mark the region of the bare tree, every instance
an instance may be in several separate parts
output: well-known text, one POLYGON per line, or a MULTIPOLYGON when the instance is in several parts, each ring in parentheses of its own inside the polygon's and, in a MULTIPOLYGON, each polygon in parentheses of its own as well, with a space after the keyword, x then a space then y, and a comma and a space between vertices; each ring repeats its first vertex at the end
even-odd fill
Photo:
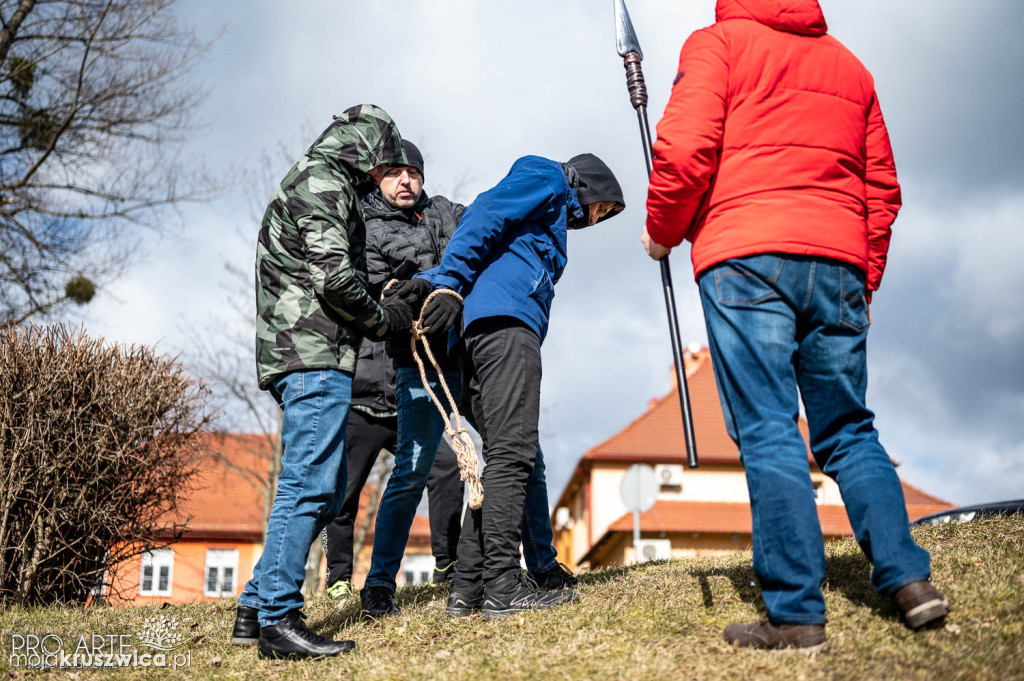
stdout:
POLYGON ((203 329, 189 328, 185 336, 194 340, 191 346, 181 349, 195 374, 202 376, 211 389, 211 403, 215 411, 216 427, 222 432, 254 432, 262 435, 263 443, 255 452, 255 464, 245 468, 212 448, 207 454, 247 481, 263 499, 263 531, 265 536, 280 471, 283 449, 280 434, 282 412, 267 392, 260 389, 256 381, 254 271, 256 239, 261 215, 276 185, 298 153, 282 143, 274 153, 264 152, 243 175, 240 185, 248 207, 247 226, 235 230, 240 251, 248 254, 244 259, 228 259, 224 264, 226 279, 222 287, 225 314, 203 329))
POLYGON ((210 184, 185 168, 180 158, 182 143, 192 128, 192 117, 204 93, 185 79, 203 49, 192 31, 182 27, 170 9, 176 0, 0 0, 0 320, 23 321, 31 317, 50 316, 69 304, 89 302, 96 290, 123 270, 135 248, 131 227, 158 228, 167 210, 180 202, 208 197, 210 184))
POLYGON ((203 378, 211 388, 211 404, 214 408, 217 429, 223 432, 254 432, 259 434, 261 442, 251 453, 257 455, 252 465, 244 466, 224 455, 214 447, 206 453, 235 474, 245 479, 263 499, 263 531, 265 536, 280 471, 283 449, 280 434, 282 413, 269 394, 259 388, 256 379, 254 354, 255 320, 252 273, 235 262, 227 262, 224 267, 229 276, 224 295, 226 315, 204 330, 191 330, 185 335, 197 341, 185 351, 192 370, 203 378))

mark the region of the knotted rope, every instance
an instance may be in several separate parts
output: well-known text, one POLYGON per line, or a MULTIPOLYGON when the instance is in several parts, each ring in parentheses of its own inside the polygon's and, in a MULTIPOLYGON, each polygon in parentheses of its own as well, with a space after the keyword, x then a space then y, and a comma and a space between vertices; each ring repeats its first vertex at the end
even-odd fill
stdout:
MULTIPOLYGON (((463 425, 462 418, 445 380, 441 369, 433 354, 426 337, 428 329, 423 326, 423 315, 430 301, 437 295, 452 295, 462 301, 462 297, 454 291, 447 289, 438 289, 431 292, 424 301, 419 318, 412 323, 410 345, 413 357, 419 369, 423 386, 439 411, 445 425, 445 432, 451 439, 453 449, 457 456, 461 480, 466 483, 469 494, 469 507, 475 510, 481 508, 483 500, 483 490, 479 465, 475 446, 467 428, 463 425), (426 373, 426 366, 417 349, 417 341, 421 342, 428 358, 437 373, 440 384, 446 395, 455 420, 454 426, 440 401, 430 386, 426 373)), ((384 288, 385 293, 396 281, 392 279, 384 288)))

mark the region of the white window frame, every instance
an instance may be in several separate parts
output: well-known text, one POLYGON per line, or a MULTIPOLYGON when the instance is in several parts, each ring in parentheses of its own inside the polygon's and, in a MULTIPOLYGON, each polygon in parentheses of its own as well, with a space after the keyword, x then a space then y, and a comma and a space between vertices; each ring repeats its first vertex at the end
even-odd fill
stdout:
POLYGON ((434 566, 434 560, 432 555, 428 554, 405 554, 401 569, 401 573, 403 577, 403 586, 407 586, 428 584, 431 582, 434 566), (406 579, 411 575, 413 580, 406 579))
POLYGON ((203 596, 221 598, 234 597, 238 581, 238 568, 239 554, 237 549, 213 548, 206 548, 205 563, 203 575, 203 596), (217 570, 217 583, 218 589, 211 591, 209 587, 210 570, 217 570), (224 581, 224 572, 227 568, 231 569, 231 581, 230 588, 225 588, 224 581))
POLYGON ((140 569, 139 580, 139 595, 144 596, 171 596, 173 581, 174 554, 173 548, 156 549, 143 553, 140 569), (167 567, 167 585, 165 590, 159 589, 160 571, 163 567, 167 567), (150 588, 146 589, 144 585, 146 567, 152 568, 150 588))

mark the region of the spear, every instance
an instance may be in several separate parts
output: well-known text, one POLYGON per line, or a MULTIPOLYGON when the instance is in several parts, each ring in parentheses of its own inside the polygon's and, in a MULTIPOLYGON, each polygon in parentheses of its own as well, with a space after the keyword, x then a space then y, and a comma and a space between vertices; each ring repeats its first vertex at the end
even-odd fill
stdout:
MULTIPOLYGON (((643 54, 623 0, 614 0, 617 52, 623 58, 630 101, 637 113, 648 175, 653 172, 653 150, 647 114, 647 93, 641 65, 643 54)), ((668 257, 660 259, 662 284, 669 321, 669 326, 683 425, 688 467, 693 468, 699 466, 694 433, 693 420, 676 309, 674 291, 668 257)))

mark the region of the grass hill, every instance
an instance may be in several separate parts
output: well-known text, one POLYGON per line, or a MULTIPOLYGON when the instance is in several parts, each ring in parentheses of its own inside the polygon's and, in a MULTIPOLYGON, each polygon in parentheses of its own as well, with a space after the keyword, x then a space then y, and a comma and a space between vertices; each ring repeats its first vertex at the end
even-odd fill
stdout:
MULTIPOLYGON (((763 609, 748 555, 664 562, 592 573, 583 577, 580 604, 491 623, 475 618, 452 620, 443 615, 446 590, 427 587, 401 589, 397 595, 403 614, 379 622, 359 621, 357 597, 338 605, 322 597, 307 604, 308 623, 318 632, 358 641, 358 651, 338 659, 289 663, 259 660, 254 649, 233 648, 229 643, 234 603, 118 609, 13 608, 0 612, 0 678, 33 678, 39 673, 9 666, 13 636, 56 634, 67 642, 92 634, 135 634, 146 627, 146 618, 174 618, 183 638, 175 652, 189 651, 190 666, 176 670, 175 677, 205 679, 471 679, 475 681, 618 679, 746 679, 792 681, 823 679, 1024 679, 1024 516, 965 524, 915 529, 915 538, 933 553, 933 581, 947 594, 953 609, 945 627, 913 634, 900 623, 894 605, 876 595, 869 581, 869 566, 852 539, 829 545, 826 584, 828 651, 811 656, 796 652, 772 653, 734 650, 721 641, 721 629, 730 622, 755 620, 763 609)), ((53 678, 110 679, 170 676, 170 669, 123 668, 58 672, 53 678)))

